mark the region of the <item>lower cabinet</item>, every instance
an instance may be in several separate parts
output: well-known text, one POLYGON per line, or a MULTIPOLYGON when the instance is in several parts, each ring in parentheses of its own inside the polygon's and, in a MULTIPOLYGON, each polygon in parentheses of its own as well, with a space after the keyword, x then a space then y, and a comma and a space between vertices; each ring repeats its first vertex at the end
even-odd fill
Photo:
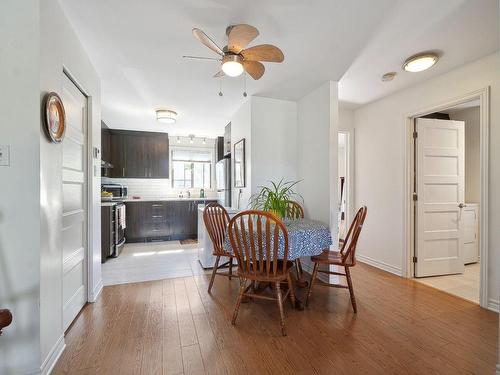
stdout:
POLYGON ((126 218, 127 226, 125 235, 128 242, 148 242, 174 240, 194 239, 197 238, 198 227, 197 212, 199 204, 207 204, 217 200, 202 200, 154 201, 136 201, 126 202, 126 218))

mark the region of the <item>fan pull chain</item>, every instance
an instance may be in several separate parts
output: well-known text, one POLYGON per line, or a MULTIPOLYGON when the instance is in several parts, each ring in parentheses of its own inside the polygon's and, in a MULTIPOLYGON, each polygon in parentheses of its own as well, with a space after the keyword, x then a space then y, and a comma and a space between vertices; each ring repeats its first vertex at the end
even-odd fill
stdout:
POLYGON ((244 74, 244 88, 243 97, 247 97, 246 86, 246 71, 244 74))
POLYGON ((220 84, 220 90, 218 94, 221 98, 223 96, 222 87, 222 78, 221 76, 219 80, 220 84))

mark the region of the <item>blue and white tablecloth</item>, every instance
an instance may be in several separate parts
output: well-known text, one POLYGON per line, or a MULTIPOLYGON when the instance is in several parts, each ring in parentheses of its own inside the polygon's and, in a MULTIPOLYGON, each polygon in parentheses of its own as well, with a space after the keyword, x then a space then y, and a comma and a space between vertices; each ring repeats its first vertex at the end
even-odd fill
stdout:
MULTIPOLYGON (((299 219, 291 220, 285 219, 283 222, 288 232, 288 246, 289 244, 288 260, 294 260, 301 257, 315 256, 321 254, 323 250, 328 249, 332 244, 332 239, 329 226, 319 221, 308 219, 299 219)), ((279 241, 279 258, 283 258, 284 253, 283 244, 283 237, 280 232, 279 241)), ((226 251, 233 253, 228 235, 225 241, 224 247, 226 251)), ((262 233, 262 243, 265 244, 265 233, 262 233)), ((257 238, 254 243, 257 245, 257 238)), ((255 238, 258 233, 254 233, 255 238)), ((272 229, 271 233, 275 233, 272 229)))

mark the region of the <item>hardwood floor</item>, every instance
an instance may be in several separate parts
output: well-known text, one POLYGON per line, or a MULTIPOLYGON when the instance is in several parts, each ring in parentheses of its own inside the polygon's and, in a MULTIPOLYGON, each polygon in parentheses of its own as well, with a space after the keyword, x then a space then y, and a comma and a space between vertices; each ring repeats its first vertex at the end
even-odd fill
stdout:
MULTIPOLYGON (((466 301, 410 280, 403 279, 360 263, 351 270, 358 307, 358 315, 353 314, 347 290, 317 287, 313 291, 309 307, 304 311, 293 310, 286 304, 287 337, 281 337, 277 305, 262 300, 242 304, 236 326, 231 326, 230 321, 238 290, 238 279, 216 278, 212 295, 206 294, 210 275, 205 275, 105 287, 98 301, 85 307, 66 334, 66 348, 52 374, 336 374, 494 374, 498 350, 498 315, 466 301)), ((298 295, 303 298, 306 290, 299 290, 298 295)))

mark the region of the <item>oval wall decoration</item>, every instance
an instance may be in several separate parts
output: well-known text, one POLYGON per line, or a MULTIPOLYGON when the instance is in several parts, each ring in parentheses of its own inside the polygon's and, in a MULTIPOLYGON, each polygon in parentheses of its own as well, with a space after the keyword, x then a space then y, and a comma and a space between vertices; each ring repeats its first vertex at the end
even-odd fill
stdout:
POLYGON ((65 132, 66 124, 65 113, 64 106, 61 99, 58 94, 54 92, 50 92, 45 95, 44 99, 43 108, 43 116, 44 128, 50 140, 54 143, 59 143, 63 140, 65 132))

